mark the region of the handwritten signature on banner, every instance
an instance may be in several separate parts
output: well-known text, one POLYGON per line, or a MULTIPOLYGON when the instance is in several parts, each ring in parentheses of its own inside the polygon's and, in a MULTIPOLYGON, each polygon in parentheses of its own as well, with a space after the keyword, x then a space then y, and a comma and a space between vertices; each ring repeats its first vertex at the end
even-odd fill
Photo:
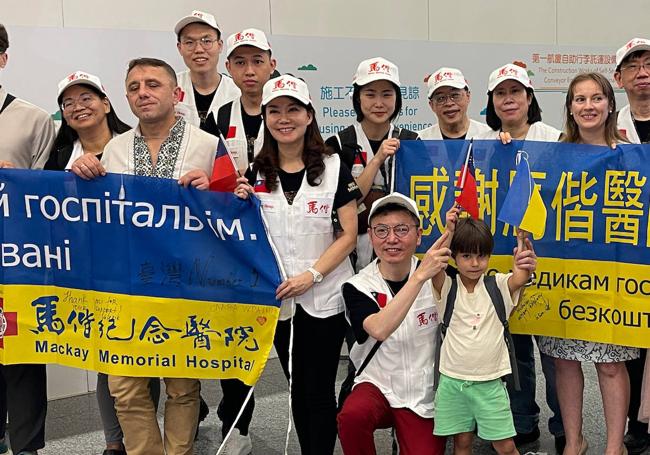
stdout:
POLYGON ((92 182, 83 182, 68 173, 3 170, 0 174, 0 216, 2 248, 0 339, 2 363, 55 363, 116 374, 143 376, 222 378, 236 377, 251 385, 256 381, 263 368, 271 346, 280 306, 274 295, 281 276, 256 200, 242 201, 232 195, 182 189, 172 180, 110 175, 92 182))
MULTIPOLYGON (((533 177, 540 189, 548 214, 544 237, 535 239, 535 249, 539 258, 535 285, 527 288, 523 299, 510 320, 513 331, 646 347, 650 347, 650 308, 647 303, 650 287, 648 276, 650 254, 650 145, 619 145, 615 151, 605 147, 570 144, 515 141, 508 145, 493 141, 473 141, 480 217, 485 220, 496 240, 489 273, 511 270, 512 249, 516 244, 513 227, 496 220, 514 174, 516 152, 524 149, 528 154, 533 177)), ((445 214, 459 192, 453 187, 468 145, 466 141, 404 141, 396 157, 394 189, 415 199, 420 211, 424 233, 419 252, 425 252, 444 229, 445 214)))

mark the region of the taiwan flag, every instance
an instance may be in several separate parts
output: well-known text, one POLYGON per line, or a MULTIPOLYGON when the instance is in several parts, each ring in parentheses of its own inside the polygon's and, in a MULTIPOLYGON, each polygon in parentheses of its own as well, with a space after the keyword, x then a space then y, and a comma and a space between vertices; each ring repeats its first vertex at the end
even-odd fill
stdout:
POLYGON ((225 145, 225 140, 220 136, 217 149, 211 178, 209 188, 211 191, 226 192, 233 192, 237 185, 236 181, 239 175, 234 160, 225 145))
POLYGON ((460 190, 460 194, 456 197, 455 201, 475 219, 479 218, 477 189, 475 175, 473 152, 473 141, 470 141, 468 150, 465 161, 460 170, 459 176, 455 186, 460 190))

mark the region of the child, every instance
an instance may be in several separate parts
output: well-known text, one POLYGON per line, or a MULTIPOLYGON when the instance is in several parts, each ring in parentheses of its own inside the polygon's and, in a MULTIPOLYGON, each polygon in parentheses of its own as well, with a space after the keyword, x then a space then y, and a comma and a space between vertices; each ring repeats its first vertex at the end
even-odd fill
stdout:
MULTIPOLYGON (((435 399, 435 435, 443 436, 454 435, 454 454, 470 454, 474 429, 478 424, 478 436, 492 442, 498 454, 519 454, 512 438, 516 433, 510 408, 508 395, 502 377, 511 373, 508 349, 504 337, 504 327, 497 314, 484 282, 485 274, 494 245, 493 237, 487 225, 483 221, 470 218, 459 219, 460 208, 454 207, 447 212, 446 220, 451 252, 458 268, 457 289, 453 313, 443 342, 440 348, 440 379, 435 399)), ((526 284, 536 267, 536 257, 530 241, 520 232, 523 248, 514 248, 513 272, 508 274, 496 273, 496 284, 504 302, 506 315, 510 314, 519 299, 520 289, 526 284)), ((433 283, 437 296, 438 313, 443 315, 453 281, 443 271, 434 276, 433 283)))

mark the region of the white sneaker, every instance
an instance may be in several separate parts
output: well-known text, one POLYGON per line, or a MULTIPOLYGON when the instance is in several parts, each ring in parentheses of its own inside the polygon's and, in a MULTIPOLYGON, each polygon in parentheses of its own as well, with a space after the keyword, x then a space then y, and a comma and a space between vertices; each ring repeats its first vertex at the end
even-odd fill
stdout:
POLYGON ((226 442, 220 454, 225 455, 250 455, 252 452, 252 443, 250 435, 242 436, 239 431, 236 427, 226 442))

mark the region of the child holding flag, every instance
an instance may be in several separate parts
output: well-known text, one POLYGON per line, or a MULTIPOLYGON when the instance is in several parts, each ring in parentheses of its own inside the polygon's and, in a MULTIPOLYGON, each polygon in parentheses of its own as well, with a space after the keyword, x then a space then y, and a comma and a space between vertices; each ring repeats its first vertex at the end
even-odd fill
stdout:
POLYGON ((443 322, 449 325, 442 330, 445 337, 439 348, 439 368, 440 376, 435 401, 435 435, 444 436, 454 435, 454 454, 471 454, 473 432, 478 424, 478 436, 492 442, 498 454, 519 454, 512 438, 516 433, 509 404, 508 394, 502 378, 512 372, 508 346, 509 332, 497 313, 497 303, 493 294, 499 294, 506 319, 518 301, 521 287, 525 285, 536 268, 536 256, 529 239, 520 231, 520 246, 514 249, 513 273, 484 276, 494 245, 492 234, 485 222, 471 217, 459 219, 460 207, 454 206, 447 212, 446 225, 451 252, 458 268, 458 277, 453 279, 442 272, 433 277, 433 285, 436 292, 438 312, 445 315, 443 322))

